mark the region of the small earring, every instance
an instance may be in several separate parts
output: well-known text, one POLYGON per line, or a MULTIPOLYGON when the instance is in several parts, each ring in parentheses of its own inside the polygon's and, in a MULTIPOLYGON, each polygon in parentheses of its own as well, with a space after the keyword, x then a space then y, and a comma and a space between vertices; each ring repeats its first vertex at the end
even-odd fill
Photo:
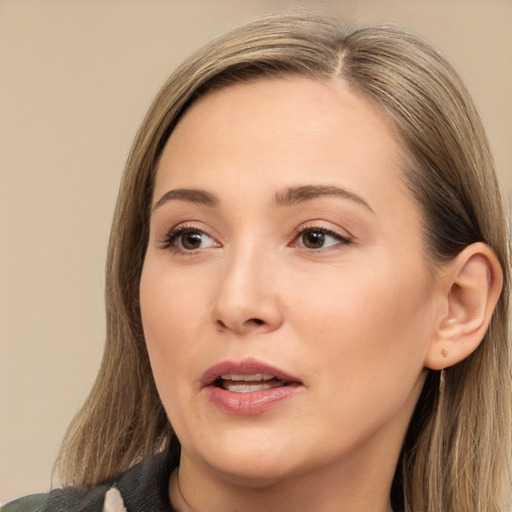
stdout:
POLYGON ((445 386, 445 369, 443 369, 440 371, 439 378, 439 392, 442 394, 444 392, 445 386))
POLYGON ((446 358, 447 357, 449 353, 448 349, 444 348, 441 351, 442 356, 446 358))
POLYGON ((447 326, 448 325, 453 325, 457 323, 457 319, 455 318, 451 318, 446 321, 447 326))

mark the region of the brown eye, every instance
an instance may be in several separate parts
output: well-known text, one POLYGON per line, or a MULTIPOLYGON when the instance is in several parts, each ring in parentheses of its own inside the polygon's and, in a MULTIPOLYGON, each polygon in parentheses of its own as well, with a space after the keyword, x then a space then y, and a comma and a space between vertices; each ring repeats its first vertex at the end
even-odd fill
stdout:
POLYGON ((170 249, 175 252, 182 253, 193 253, 201 250, 219 246, 219 244, 211 237, 202 230, 190 227, 182 226, 178 226, 167 235, 162 245, 163 249, 170 249))
POLYGON ((318 231, 305 231, 301 237, 303 246, 309 249, 317 249, 322 248, 325 242, 326 235, 322 232, 318 231))
POLYGON ((301 230, 298 235, 296 244, 306 249, 315 250, 324 249, 329 247, 351 245, 351 239, 331 230, 319 227, 312 227, 301 230))
POLYGON ((181 237, 178 238, 178 243, 180 243, 183 248, 187 250, 195 250, 200 248, 203 241, 204 234, 197 232, 186 232, 181 234, 181 237))

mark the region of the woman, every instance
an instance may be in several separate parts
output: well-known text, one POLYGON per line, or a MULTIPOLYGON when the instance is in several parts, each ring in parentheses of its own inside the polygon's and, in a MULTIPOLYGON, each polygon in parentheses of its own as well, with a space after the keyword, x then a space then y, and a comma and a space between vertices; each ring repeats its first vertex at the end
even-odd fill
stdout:
POLYGON ((510 476, 510 369, 508 335, 509 265, 506 219, 485 134, 471 99, 456 73, 436 51, 419 39, 390 25, 347 32, 330 17, 301 11, 265 17, 224 36, 199 51, 174 73, 155 99, 134 143, 123 180, 111 234, 107 279, 108 336, 102 366, 91 394, 67 433, 57 465, 67 488, 13 502, 4 511, 30 510, 329 511, 507 511, 510 476))

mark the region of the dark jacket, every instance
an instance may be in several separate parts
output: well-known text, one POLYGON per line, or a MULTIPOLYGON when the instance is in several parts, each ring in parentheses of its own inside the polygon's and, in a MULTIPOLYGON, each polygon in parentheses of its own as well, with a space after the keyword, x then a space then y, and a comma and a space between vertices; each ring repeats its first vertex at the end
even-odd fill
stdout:
POLYGON ((144 460, 116 478, 91 488, 83 488, 69 487, 61 489, 56 489, 46 494, 37 494, 20 498, 7 504, 0 508, 0 512, 169 512, 173 512, 169 499, 169 481, 171 473, 175 466, 170 455, 166 453, 162 453, 144 460))

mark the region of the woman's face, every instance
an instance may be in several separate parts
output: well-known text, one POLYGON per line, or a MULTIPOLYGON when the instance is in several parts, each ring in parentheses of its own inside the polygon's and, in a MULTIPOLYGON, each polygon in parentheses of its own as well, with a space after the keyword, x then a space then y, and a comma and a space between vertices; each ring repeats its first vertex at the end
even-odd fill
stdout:
POLYGON ((381 112, 341 82, 318 82, 302 78, 284 78, 231 86, 209 94, 195 103, 179 122, 164 150, 156 176, 149 239, 141 281, 141 306, 145 336, 156 384, 170 420, 182 445, 182 464, 249 481, 271 481, 321 469, 370 473, 389 461, 391 475, 411 415, 425 378, 424 361, 438 309, 436 283, 422 245, 420 212, 402 180, 400 150, 392 130, 381 112))

